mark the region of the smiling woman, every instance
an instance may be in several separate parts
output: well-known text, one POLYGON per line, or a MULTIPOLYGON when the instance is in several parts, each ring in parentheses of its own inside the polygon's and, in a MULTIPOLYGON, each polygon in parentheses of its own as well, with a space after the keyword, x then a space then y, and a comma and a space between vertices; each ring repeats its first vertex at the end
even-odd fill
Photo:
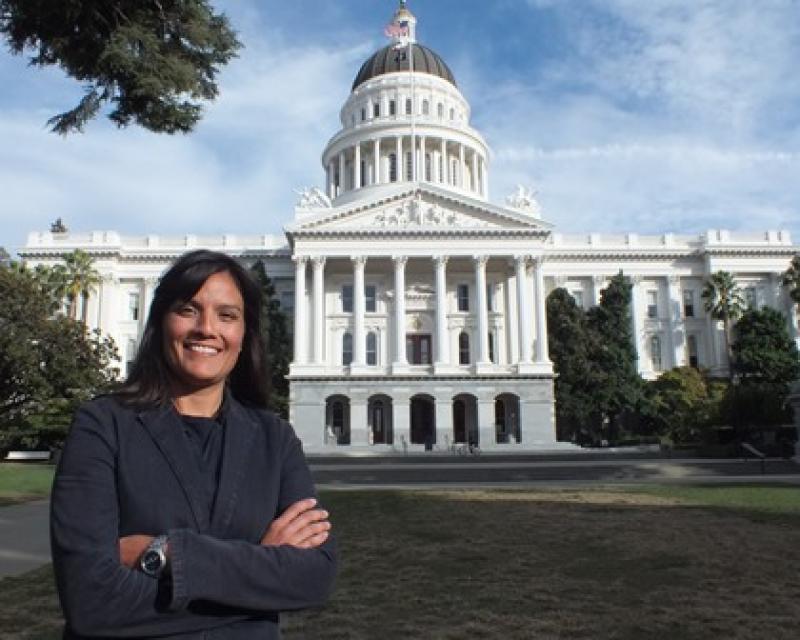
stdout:
POLYGON ((279 638, 278 612, 322 604, 332 588, 336 559, 327 512, 318 507, 313 483, 293 428, 266 410, 264 357, 259 328, 260 291, 244 269, 228 255, 197 250, 181 257, 164 275, 156 291, 139 350, 128 378, 118 393, 89 402, 76 415, 56 476, 52 497, 52 544, 57 587, 66 619, 65 638, 106 637, 279 638))

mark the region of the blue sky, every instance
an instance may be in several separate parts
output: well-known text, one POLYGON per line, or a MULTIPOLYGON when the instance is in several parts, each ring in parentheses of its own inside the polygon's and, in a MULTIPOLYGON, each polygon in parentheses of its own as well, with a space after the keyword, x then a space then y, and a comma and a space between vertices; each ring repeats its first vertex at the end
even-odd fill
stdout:
MULTIPOLYGON (((800 24, 800 2, 794 0, 582 0, 408 0, 418 19, 418 39, 446 59, 472 108, 472 124, 483 133, 493 150, 490 178, 491 199, 499 204, 518 182, 536 190, 546 218, 561 232, 699 233, 711 228, 751 231, 788 229, 800 244, 800 24)), ((227 13, 245 45, 238 59, 220 71, 220 94, 193 135, 171 137, 133 127, 120 131, 104 119, 94 120, 83 134, 62 138, 46 130, 47 118, 74 105, 81 89, 56 69, 28 69, 25 59, 0 52, 0 85, 7 88, 0 97, 0 245, 12 251, 23 245, 28 231, 45 229, 59 215, 73 231, 114 230, 129 234, 279 233, 292 216, 296 188, 324 183, 319 154, 338 127, 338 114, 362 61, 385 42, 382 30, 397 4, 392 0, 302 0, 295 2, 252 0, 216 0, 213 4, 227 13)))

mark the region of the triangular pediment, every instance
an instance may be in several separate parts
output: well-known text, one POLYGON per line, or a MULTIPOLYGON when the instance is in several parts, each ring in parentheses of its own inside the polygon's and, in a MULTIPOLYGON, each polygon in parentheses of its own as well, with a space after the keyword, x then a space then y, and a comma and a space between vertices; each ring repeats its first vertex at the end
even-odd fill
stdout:
POLYGON ((423 231, 454 232, 464 231, 511 232, 529 231, 535 233, 548 233, 552 228, 550 224, 520 212, 472 199, 441 189, 425 185, 396 189, 392 192, 363 198, 307 216, 286 228, 288 233, 300 233, 304 232, 321 233, 361 232, 402 233, 423 231))

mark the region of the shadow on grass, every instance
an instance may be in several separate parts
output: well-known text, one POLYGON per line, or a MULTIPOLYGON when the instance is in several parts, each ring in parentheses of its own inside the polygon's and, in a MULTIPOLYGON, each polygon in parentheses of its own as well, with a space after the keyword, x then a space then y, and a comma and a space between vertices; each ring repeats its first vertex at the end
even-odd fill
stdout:
MULTIPOLYGON (((388 640, 394 638, 508 638, 711 639, 794 638, 800 610, 800 590, 795 572, 800 563, 800 522, 793 510, 768 512, 765 520, 758 509, 684 505, 685 497, 648 491, 535 491, 327 492, 322 497, 333 515, 342 562, 336 592, 325 609, 286 615, 284 622, 285 638, 388 640)), ((58 609, 48 568, 21 577, 0 581, 0 627, 8 638, 58 638, 58 609)), ((761 503, 773 498, 762 493, 761 503)))

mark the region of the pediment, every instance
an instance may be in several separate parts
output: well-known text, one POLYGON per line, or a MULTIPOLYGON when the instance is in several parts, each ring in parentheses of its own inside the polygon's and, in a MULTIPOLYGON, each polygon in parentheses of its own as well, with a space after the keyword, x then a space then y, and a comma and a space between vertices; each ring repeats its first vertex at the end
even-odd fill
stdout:
POLYGON ((549 232, 550 225, 539 220, 512 210, 494 206, 484 202, 462 199, 455 195, 444 196, 425 189, 418 189, 389 197, 334 208, 312 218, 307 218, 287 231, 320 233, 363 232, 393 233, 422 232, 428 231, 435 232, 482 231, 492 232, 513 231, 549 232))

